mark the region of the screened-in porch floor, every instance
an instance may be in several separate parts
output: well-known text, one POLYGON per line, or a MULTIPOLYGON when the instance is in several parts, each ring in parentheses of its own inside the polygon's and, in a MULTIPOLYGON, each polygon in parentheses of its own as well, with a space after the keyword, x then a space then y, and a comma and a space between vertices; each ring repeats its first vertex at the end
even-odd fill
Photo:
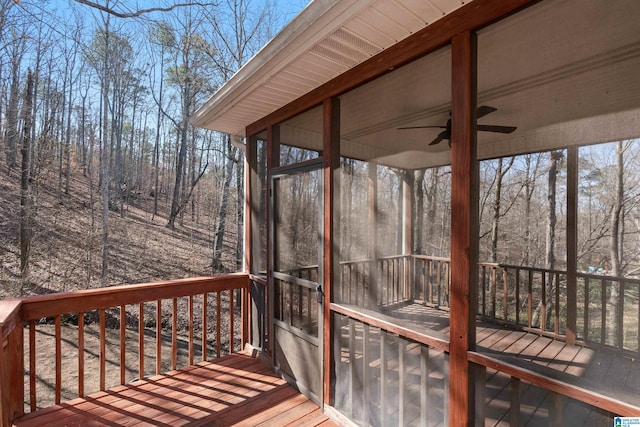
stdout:
POLYGON ((232 426, 336 426, 321 411, 319 407, 270 371, 257 359, 245 354, 233 354, 217 360, 203 363, 108 390, 70 401, 29 414, 14 423, 15 427, 44 426, 232 426))
MULTIPOLYGON (((476 351, 494 358, 543 375, 616 398, 632 405, 640 406, 640 361, 632 355, 603 348, 591 348, 580 345, 570 345, 562 341, 520 330, 515 330, 488 322, 478 322, 476 329, 476 351)), ((390 323, 448 340, 449 332, 449 312, 432 308, 419 304, 410 304, 395 307, 384 315, 376 315, 390 323)), ((510 410, 512 399, 510 376, 487 369, 484 401, 485 425, 510 425, 510 410)), ((548 425, 552 406, 557 404, 554 396, 546 391, 522 382, 519 386, 520 413, 518 417, 522 425, 548 425)), ((573 400, 565 399, 561 401, 563 425, 593 425, 604 420, 611 420, 610 415, 591 410, 589 406, 573 400)), ((379 329, 367 329, 369 368, 376 373, 382 363, 400 372, 399 361, 380 362, 380 342, 379 329)), ((407 344, 404 359, 405 381, 411 382, 411 374, 419 370, 420 344, 407 344)), ((342 327, 343 361, 347 360, 349 342, 355 345, 356 349, 361 349, 363 331, 351 330, 345 323, 342 327)), ((446 368, 448 362, 433 363, 433 354, 429 357, 429 377, 435 380, 436 388, 446 387, 439 379, 446 377, 441 370, 446 368)), ((437 394, 435 407, 441 407, 446 414, 446 402, 442 403, 442 390, 431 390, 437 394)), ((419 425, 420 413, 416 407, 415 414, 407 415, 419 425)), ((378 391, 369 390, 369 394, 375 402, 378 391)), ((399 382, 400 373, 386 377, 399 382)), ((370 387, 377 388, 381 387, 379 382, 371 381, 370 387)), ((397 346, 392 344, 394 353, 386 352, 398 356, 397 346)), ((437 422, 429 425, 443 425, 437 422)))

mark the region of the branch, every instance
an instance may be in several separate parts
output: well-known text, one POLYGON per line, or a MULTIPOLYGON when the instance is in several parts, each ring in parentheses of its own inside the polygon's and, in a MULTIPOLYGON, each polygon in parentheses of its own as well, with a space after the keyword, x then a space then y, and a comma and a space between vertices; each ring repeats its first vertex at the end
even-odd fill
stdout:
POLYGON ((127 13, 120 12, 90 0, 74 0, 77 2, 91 7, 107 13, 119 18, 131 18, 140 17, 141 15, 156 12, 169 12, 179 7, 198 6, 218 6, 214 3, 206 3, 196 2, 176 4, 166 7, 156 7, 144 9, 140 9, 133 12, 127 13))

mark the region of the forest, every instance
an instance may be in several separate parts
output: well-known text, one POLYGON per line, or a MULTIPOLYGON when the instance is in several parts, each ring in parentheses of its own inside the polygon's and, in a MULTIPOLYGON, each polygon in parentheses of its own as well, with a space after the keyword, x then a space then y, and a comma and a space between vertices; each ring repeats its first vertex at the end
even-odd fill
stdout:
POLYGON ((243 155, 227 135, 192 127, 188 121, 196 109, 226 80, 304 6, 304 2, 254 2, 247 0, 225 0, 218 2, 144 2, 69 0, 58 1, 0 0, 0 196, 0 253, 2 294, 17 295, 194 276, 241 269, 243 155))

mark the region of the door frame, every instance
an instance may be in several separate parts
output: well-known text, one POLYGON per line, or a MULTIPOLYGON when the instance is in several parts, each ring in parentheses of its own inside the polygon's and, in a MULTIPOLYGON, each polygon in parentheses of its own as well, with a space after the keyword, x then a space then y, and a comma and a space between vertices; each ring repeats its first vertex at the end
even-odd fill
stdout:
MULTIPOLYGON (((269 188, 269 238, 268 247, 269 251, 268 280, 268 287, 269 301, 268 305, 269 327, 269 346, 272 367, 277 374, 281 376, 306 396, 322 407, 324 402, 323 383, 325 366, 324 359, 324 303, 325 284, 324 279, 324 216, 325 212, 323 166, 323 158, 319 158, 278 167, 271 169, 268 176, 269 188), (277 365, 275 327, 281 321, 275 318, 275 282, 276 276, 283 274, 275 271, 275 253, 277 249, 275 204, 277 195, 275 181, 280 178, 308 172, 318 172, 318 236, 317 240, 318 264, 317 290, 320 294, 317 300, 317 338, 303 336, 304 332, 293 331, 288 328, 283 328, 298 338, 318 346, 317 355, 319 369, 317 373, 321 385, 319 389, 314 391, 297 382, 294 378, 277 365)), ((310 287, 311 281, 290 276, 296 286, 310 287)))

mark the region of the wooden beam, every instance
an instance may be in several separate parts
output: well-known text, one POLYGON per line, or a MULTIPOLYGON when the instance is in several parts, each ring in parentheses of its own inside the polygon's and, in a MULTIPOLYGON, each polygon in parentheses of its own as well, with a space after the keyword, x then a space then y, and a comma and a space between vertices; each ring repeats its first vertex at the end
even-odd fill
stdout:
POLYGON ((368 276, 369 290, 368 295, 366 295, 368 305, 365 305, 365 308, 375 308, 378 303, 378 298, 380 291, 376 284, 378 283, 378 271, 377 267, 378 257, 377 241, 378 219, 378 202, 377 191, 378 185, 377 162, 368 162, 368 227, 369 249, 369 257, 372 261, 369 267, 369 278, 368 276))
POLYGON ((273 362, 276 360, 274 352, 275 347, 273 318, 275 313, 274 289, 275 290, 272 274, 274 266, 274 256, 275 242, 273 222, 271 217, 273 214, 273 202, 270 172, 275 168, 279 166, 280 152, 280 129, 278 125, 272 125, 267 128, 267 183, 268 205, 266 216, 267 225, 266 229, 267 235, 267 276, 268 286, 266 294, 267 306, 267 326, 269 347, 268 352, 273 362))
MULTIPOLYGON (((403 255, 411 255, 413 248, 413 207, 415 176, 413 170, 406 170, 403 174, 403 183, 402 187, 403 195, 403 202, 402 206, 403 216, 403 246, 402 250, 403 255)), ((404 281, 403 297, 409 299, 413 299, 413 289, 411 278, 411 258, 407 258, 403 260, 405 268, 403 281, 404 281)))
POLYGON ((478 171, 477 146, 475 126, 476 104, 476 36, 469 32, 464 32, 452 38, 452 106, 451 171, 452 175, 451 208, 451 303, 450 330, 450 368, 449 421, 451 425, 468 426, 474 415, 474 401, 470 397, 473 381, 466 352, 475 346, 475 300, 477 280, 478 242, 477 222, 478 212, 478 171))
MULTIPOLYGON (((257 139, 255 135, 251 135, 246 139, 245 162, 245 215, 244 219, 245 231, 245 271, 250 274, 256 272, 255 259, 256 259, 254 251, 259 250, 259 245, 254 245, 253 238, 253 232, 259 230, 259 224, 257 224, 257 212, 260 208, 259 201, 259 194, 254 194, 254 189, 259 189, 257 171, 257 139)), ((253 343, 253 332, 250 328, 252 315, 250 286, 243 294, 242 313, 242 348, 245 343, 253 343)))
POLYGON ((566 239, 567 251, 567 315, 566 338, 567 343, 574 344, 577 338, 577 240, 578 188, 578 147, 573 146, 568 148, 567 169, 567 213, 566 217, 567 225, 566 239))
POLYGON ((251 124, 247 128, 248 136, 265 130, 271 124, 278 123, 320 104, 329 97, 336 97, 356 87, 391 71, 448 44, 453 37, 462 32, 476 30, 540 0, 475 0, 447 15, 404 39, 369 59, 347 71, 261 119, 251 124))
POLYGON ((323 163, 324 195, 324 219, 323 258, 324 262, 323 277, 324 296, 323 313, 324 326, 323 331, 323 400, 325 404, 331 405, 332 351, 331 293, 334 285, 339 279, 339 251, 337 245, 339 241, 340 178, 340 105, 338 97, 324 100, 323 107, 323 163))

